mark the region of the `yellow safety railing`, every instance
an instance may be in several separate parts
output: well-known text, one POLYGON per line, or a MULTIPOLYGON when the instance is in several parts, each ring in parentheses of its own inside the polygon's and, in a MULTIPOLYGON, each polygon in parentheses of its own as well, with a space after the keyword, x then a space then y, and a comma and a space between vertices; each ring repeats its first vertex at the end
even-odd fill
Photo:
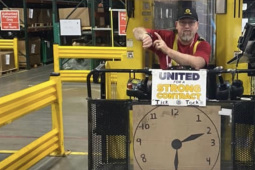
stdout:
POLYGON ((0 127, 13 122, 15 120, 32 112, 43 108, 47 106, 51 105, 52 109, 52 130, 31 143, 13 154, 7 158, 0 162, 0 169, 8 170, 21 169, 28 169, 42 159, 47 156, 51 154, 61 156, 65 155, 64 149, 63 136, 62 107, 62 88, 61 81, 60 77, 58 73, 52 73, 49 81, 40 84, 6 96, 0 98, 0 127))
POLYGON ((12 39, 0 39, 0 49, 9 49, 13 50, 14 54, 14 58, 15 66, 16 69, 19 69, 18 60, 18 39, 16 38, 12 39))
MULTIPOLYGON (((103 59, 112 61, 113 60, 122 60, 123 57, 126 57, 127 49, 126 47, 102 47, 82 46, 60 46, 56 44, 54 44, 54 71, 60 73, 62 81, 66 81, 75 82, 75 81, 80 82, 85 82, 87 77, 87 74, 92 70, 60 70, 60 65, 59 61, 60 59, 69 58, 73 58, 94 59, 103 59)), ((111 75, 112 81, 116 81, 116 75, 111 75)))

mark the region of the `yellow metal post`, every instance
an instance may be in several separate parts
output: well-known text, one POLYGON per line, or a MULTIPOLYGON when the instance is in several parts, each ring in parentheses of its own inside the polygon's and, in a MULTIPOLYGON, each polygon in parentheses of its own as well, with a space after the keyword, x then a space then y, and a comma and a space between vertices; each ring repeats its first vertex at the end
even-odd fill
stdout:
POLYGON ((113 25, 113 12, 111 8, 109 9, 110 13, 110 17, 111 27, 111 42, 113 48, 114 46, 114 38, 113 25))
POLYGON ((53 47, 53 51, 54 65, 54 72, 59 72, 60 70, 60 68, 59 59, 60 61, 58 49, 58 44, 54 44, 53 47))
POLYGON ((56 89, 57 89, 56 93, 57 99, 52 105, 52 129, 58 129, 58 137, 59 139, 57 143, 58 143, 58 150, 56 151, 56 155, 60 155, 60 156, 64 155, 65 151, 64 150, 64 145, 63 128, 63 120, 62 103, 62 85, 60 75, 59 73, 52 73, 50 79, 56 82, 56 89))
POLYGON ((19 39, 15 38, 13 40, 13 45, 14 57, 15 67, 18 71, 19 70, 18 55, 18 40, 19 39))

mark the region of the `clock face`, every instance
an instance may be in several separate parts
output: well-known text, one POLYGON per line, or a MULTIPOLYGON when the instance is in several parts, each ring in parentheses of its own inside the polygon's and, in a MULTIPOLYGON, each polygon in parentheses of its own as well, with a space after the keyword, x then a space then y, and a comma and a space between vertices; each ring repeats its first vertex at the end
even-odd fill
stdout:
POLYGON ((133 138, 134 170, 220 170, 220 116, 218 113, 220 110, 220 106, 194 107, 182 107, 162 106, 140 105, 133 105, 133 138))

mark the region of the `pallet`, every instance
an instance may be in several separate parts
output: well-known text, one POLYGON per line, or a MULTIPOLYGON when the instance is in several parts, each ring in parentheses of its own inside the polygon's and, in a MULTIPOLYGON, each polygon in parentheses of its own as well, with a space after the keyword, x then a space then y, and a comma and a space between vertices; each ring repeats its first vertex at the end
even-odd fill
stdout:
POLYGON ((36 24, 32 24, 31 27, 43 27, 52 26, 52 23, 34 23, 36 24))
POLYGON ((0 76, 11 74, 17 71, 17 69, 15 68, 7 70, 5 70, 0 72, 0 76))
POLYGON ((90 31, 92 30, 92 27, 82 27, 82 30, 85 31, 87 30, 90 31))
MULTIPOLYGON (((19 68, 26 69, 27 67, 28 66, 24 63, 19 63, 19 68)), ((43 65, 43 63, 37 63, 39 64, 35 64, 31 65, 31 68, 36 68, 43 65)))
MULTIPOLYGON (((52 26, 52 23, 36 23, 32 24, 29 24, 28 27, 30 28, 33 27, 31 28, 38 27, 48 27, 52 26)), ((21 27, 24 27, 24 24, 20 24, 21 27)))

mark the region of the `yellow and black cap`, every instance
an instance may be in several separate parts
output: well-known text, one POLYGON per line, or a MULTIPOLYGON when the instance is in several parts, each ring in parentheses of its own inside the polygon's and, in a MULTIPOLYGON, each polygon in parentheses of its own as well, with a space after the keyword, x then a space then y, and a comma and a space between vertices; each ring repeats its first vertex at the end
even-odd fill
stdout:
POLYGON ((188 18, 198 21, 198 16, 195 9, 191 8, 184 8, 179 10, 178 9, 178 13, 177 20, 181 20, 182 19, 188 18))

